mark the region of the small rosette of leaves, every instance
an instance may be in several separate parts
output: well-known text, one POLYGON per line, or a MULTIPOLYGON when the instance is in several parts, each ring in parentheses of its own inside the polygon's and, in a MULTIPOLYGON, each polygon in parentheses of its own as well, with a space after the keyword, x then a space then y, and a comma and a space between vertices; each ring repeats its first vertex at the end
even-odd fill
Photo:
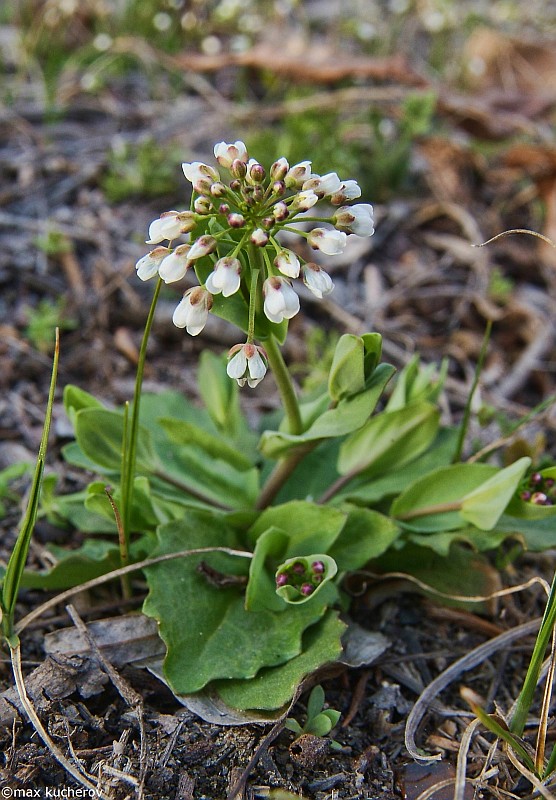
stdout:
POLYGON ((508 513, 513 516, 533 520, 541 520, 556 515, 556 466, 544 469, 532 472, 523 479, 508 509, 508 513))
POLYGON ((303 603, 315 597, 325 584, 337 574, 337 565, 333 558, 324 554, 315 554, 308 557, 301 557, 291 558, 281 564, 276 573, 276 593, 288 603, 297 604, 303 603))

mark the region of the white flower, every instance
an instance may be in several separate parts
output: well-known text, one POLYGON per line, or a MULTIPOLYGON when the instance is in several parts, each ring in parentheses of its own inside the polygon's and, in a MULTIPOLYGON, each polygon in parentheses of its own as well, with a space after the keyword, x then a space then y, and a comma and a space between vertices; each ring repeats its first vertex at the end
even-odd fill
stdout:
POLYGON ((367 237, 372 235, 374 231, 373 206, 369 204, 357 204, 353 206, 340 207, 331 220, 338 230, 353 233, 361 237, 367 237))
POLYGON ((289 282, 284 278, 278 276, 274 276, 267 279, 263 284, 264 304, 264 313, 271 322, 279 323, 286 319, 290 319, 298 313, 300 306, 299 299, 289 282))
POLYGON ((148 280, 157 274, 161 263, 171 251, 166 247, 157 247, 148 254, 144 256, 137 262, 135 267, 139 278, 144 281, 148 280))
POLYGON ((266 355, 263 349, 250 343, 246 343, 242 345, 236 345, 230 349, 229 354, 230 359, 227 366, 227 373, 230 378, 237 380, 240 387, 244 386, 246 381, 251 388, 256 386, 264 377, 267 371, 266 360, 266 355))
POLYGON ((181 280, 183 278, 191 264, 188 257, 191 247, 188 243, 178 247, 163 260, 159 268, 159 274, 166 284, 181 280))
POLYGON ((184 162, 182 165, 182 169, 187 180, 188 180, 194 185, 200 182, 209 180, 211 183, 220 180, 220 175, 215 169, 201 162, 184 162))
POLYGON ((312 262, 307 262, 303 268, 303 280, 308 289, 319 299, 333 291, 334 286, 329 274, 324 271, 320 266, 312 262))
POLYGON ((319 200, 318 196, 312 189, 304 191, 298 192, 293 198, 290 208, 295 214, 299 211, 306 211, 313 207, 319 200))
POLYGON ((212 295, 221 293, 225 298, 235 293, 240 288, 240 279, 241 263, 237 258, 231 257, 223 257, 216 262, 214 270, 209 275, 205 283, 206 288, 212 295))
POLYGON ((195 260, 211 253, 216 249, 217 243, 216 239, 209 235, 204 235, 198 238, 191 247, 188 256, 189 260, 195 260))
POLYGON ((361 195, 361 190, 358 184, 355 180, 348 180, 343 182, 342 183, 340 189, 331 195, 330 202, 334 205, 340 205, 343 203, 359 198, 361 195))
POLYGON ((149 227, 149 239, 145 242, 148 244, 157 244, 164 240, 172 240, 180 235, 193 229, 196 223, 192 212, 180 212, 172 210, 164 213, 159 218, 152 221, 149 227))
POLYGON ((313 249, 317 249, 328 255, 336 255, 342 253, 346 245, 347 237, 346 233, 338 230, 332 229, 315 228, 309 233, 307 241, 313 249))
POLYGON ((270 169, 270 177, 272 181, 282 181, 285 177, 288 172, 289 168, 289 163, 285 157, 281 157, 273 163, 270 169))
POLYGON ((279 252, 274 261, 274 264, 279 271, 284 275, 291 278, 298 278, 300 271, 300 263, 296 254, 289 250, 284 249, 279 252))
POLYGON ((173 315, 173 324, 180 328, 185 328, 190 335, 195 336, 199 334, 203 329, 207 321, 209 312, 212 305, 212 295, 207 291, 199 286, 186 291, 182 299, 176 308, 173 315))
POLYGON ((303 184, 302 189, 305 191, 312 189, 317 195, 324 196, 333 194, 339 191, 342 185, 342 183, 337 175, 334 171, 323 176, 314 175, 303 184))
POLYGON ((286 174, 284 179, 285 185, 289 188, 300 188, 306 180, 307 181, 311 176, 311 161, 303 161, 291 167, 286 174))
POLYGON ((230 144, 223 141, 218 143, 214 146, 214 154, 216 159, 221 166, 227 169, 229 169, 234 160, 238 159, 245 163, 248 159, 247 149, 245 143, 239 140, 234 143, 230 144))

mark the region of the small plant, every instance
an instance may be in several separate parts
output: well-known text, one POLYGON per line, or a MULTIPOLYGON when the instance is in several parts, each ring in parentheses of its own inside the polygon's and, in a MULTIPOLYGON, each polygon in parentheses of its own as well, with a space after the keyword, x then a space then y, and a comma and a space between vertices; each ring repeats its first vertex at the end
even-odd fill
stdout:
POLYGON ((25 328, 25 336, 37 350, 43 353, 49 353, 54 348, 55 329, 70 330, 75 328, 77 323, 72 319, 65 316, 65 302, 62 297, 55 301, 44 299, 40 301, 36 307, 29 311, 29 320, 25 328))
MULTIPOLYGON (((322 686, 316 685, 311 692, 307 704, 306 720, 303 726, 294 718, 287 718, 285 722, 285 727, 297 735, 297 737, 307 734, 311 734, 318 737, 326 737, 338 722, 341 715, 339 711, 332 709, 325 709, 325 694, 322 686)), ((330 740, 332 749, 341 749, 341 744, 334 740, 330 740)))
MULTIPOLYGON (((301 279, 318 300, 334 290, 330 276, 309 254, 339 255, 351 236, 369 237, 374 233, 373 206, 357 202, 362 192, 356 180, 315 173, 308 159, 291 165, 283 156, 267 167, 250 157, 243 141, 215 145, 216 167, 202 162, 183 163, 183 171, 193 190, 189 207, 165 211, 150 224, 147 240, 152 249, 135 264, 138 278, 155 284, 141 344, 132 403, 114 410, 75 386, 65 386, 64 403, 76 437, 63 450, 67 462, 97 475, 84 492, 56 498, 51 481, 45 484, 43 513, 95 534, 78 550, 56 552, 57 563, 49 573, 5 577, 4 608, 9 622, 19 580, 35 587, 61 588, 109 571, 117 561, 130 566, 148 557, 157 561, 143 568, 149 591, 142 610, 157 620, 166 648, 164 675, 172 689, 183 696, 209 693, 231 708, 277 715, 285 709, 308 674, 340 657, 346 623, 339 614, 350 605, 342 584, 347 573, 366 567, 402 569, 441 589, 484 595, 484 552, 498 548, 508 537, 536 550, 555 543, 545 518, 556 514, 556 506, 528 502, 521 494, 533 470, 530 456, 518 458, 506 466, 461 461, 468 415, 458 427, 442 425, 439 403, 448 365, 422 367, 417 356, 393 379, 395 368, 381 360, 382 340, 378 332, 338 337, 326 373, 306 394, 299 394, 282 354, 290 320, 301 310, 296 287, 301 279), (241 333, 228 354, 204 353, 199 361, 198 384, 203 407, 195 406, 178 393, 144 394, 142 386, 149 336, 163 283, 178 287, 186 274, 197 282, 178 295, 172 321, 190 335, 199 336, 213 313, 232 323, 241 333), (273 371, 283 411, 262 420, 262 433, 251 429, 239 403, 240 389, 264 391, 267 370, 273 371)), ((310 704, 310 717, 326 728, 336 712, 323 711, 318 691, 310 704)), ((542 470, 543 491, 552 476, 542 470)), ((22 545, 17 560, 18 571, 25 559, 22 545)))
POLYGON ((111 150, 106 171, 101 181, 101 185, 109 201, 115 203, 137 196, 152 198, 173 194, 177 191, 178 183, 167 148, 162 148, 153 139, 149 138, 136 144, 120 143, 111 150))

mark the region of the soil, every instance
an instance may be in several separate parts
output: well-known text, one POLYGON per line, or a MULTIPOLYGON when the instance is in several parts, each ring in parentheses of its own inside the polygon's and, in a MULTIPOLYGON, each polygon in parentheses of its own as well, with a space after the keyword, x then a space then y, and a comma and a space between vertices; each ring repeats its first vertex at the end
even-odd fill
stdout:
MULTIPOLYGON (((418 730, 417 745, 443 761, 418 765, 408 754, 404 737, 408 713, 422 690, 451 663, 493 636, 541 615, 545 596, 539 586, 492 603, 482 614, 443 608, 398 583, 375 584, 357 602, 351 614, 362 626, 385 635, 391 645, 374 664, 315 677, 324 686, 327 704, 343 714, 331 737, 296 739, 288 730, 256 725, 225 727, 208 724, 183 708, 164 685, 145 670, 130 665, 91 684, 101 668, 85 659, 48 661, 44 653, 44 633, 70 623, 63 607, 28 627, 21 643, 26 680, 42 668, 33 698, 52 740, 90 775, 99 776, 107 797, 183 800, 270 797, 274 788, 316 800, 415 798, 438 784, 434 797, 452 797, 458 744, 472 716, 458 694, 462 683, 507 711, 520 688, 533 639, 520 639, 456 679, 436 701, 418 730), (63 675, 55 691, 47 676, 63 675)), ((531 236, 504 236, 485 249, 472 247, 507 229, 528 228, 550 235, 554 198, 553 149, 534 136, 548 124, 554 103, 512 107, 512 113, 496 117, 491 94, 452 96, 444 92, 439 105, 446 136, 417 139, 412 149, 411 191, 376 205, 377 233, 330 264, 336 288, 331 300, 319 304, 302 296, 303 315, 293 321, 285 353, 288 362, 306 363, 311 331, 382 332, 386 358, 400 368, 418 351, 426 363, 451 359, 443 404, 446 420, 459 421, 469 392, 487 320, 496 321, 479 392, 482 403, 494 409, 491 423, 471 428, 475 447, 500 435, 496 419, 517 419, 555 392, 554 254, 550 246, 531 236), (497 148, 494 156, 477 156, 463 137, 470 125, 487 127, 490 139, 501 141, 490 112, 510 137, 527 124, 535 144, 497 148), (510 291, 493 282, 493 275, 511 281, 510 291), (541 199, 550 213, 539 213, 541 199)), ((249 113, 239 107, 225 122, 214 106, 214 91, 225 92, 239 66, 222 66, 198 87, 176 104, 150 101, 142 83, 124 78, 98 99, 77 97, 58 118, 34 102, 0 110, 0 468, 34 459, 40 438, 50 373, 49 339, 30 338, 29 326, 41 302, 63 300, 64 332, 47 471, 57 473, 61 492, 79 489, 84 478, 62 461, 59 451, 70 435, 61 400, 62 386, 72 382, 112 404, 131 398, 139 342, 151 289, 136 280, 134 264, 144 253, 143 234, 152 218, 184 201, 180 193, 149 200, 139 195, 111 204, 101 186, 114 142, 140 143, 147 130, 160 145, 182 148, 185 160, 211 160, 210 142, 240 138, 249 113), (66 246, 49 253, 39 244, 52 230, 61 233, 66 246)), ((148 358, 147 391, 174 388, 195 399, 195 364, 204 346, 220 350, 236 342, 232 329, 213 319, 200 339, 188 337, 170 323, 176 296, 169 290, 159 307, 148 358)), ((42 744, 33 727, 16 710, 0 730, 5 755, 0 772, 2 796, 74 797, 78 786, 42 744)), ((476 737, 468 756, 468 787, 484 794, 526 796, 531 789, 498 751, 489 754, 489 736, 476 737)), ((0 557, 6 562, 15 538, 29 477, 12 482, 1 526, 0 557)), ((500 572, 504 585, 517 585, 538 574, 551 581, 553 560, 550 554, 524 557, 500 572)), ((115 592, 105 591, 73 600, 85 621, 130 610, 115 592)), ((44 566, 47 544, 75 545, 80 535, 39 522, 30 554, 31 566, 44 566)), ((555 416, 547 411, 525 430, 526 444, 553 454, 555 416)), ((269 378, 262 389, 244 396, 244 403, 253 421, 279 403, 269 378)), ((26 591, 18 604, 18 618, 41 604, 45 595, 26 591)), ((0 667, 0 689, 9 692, 13 682, 7 651, 0 667)), ((337 102, 344 85, 328 86, 327 104, 337 102)), ((303 722, 306 693, 290 713, 303 722)), ((400 81, 398 72, 384 84, 394 97, 400 81)), ((366 103, 365 86, 355 84, 354 102, 366 103)))

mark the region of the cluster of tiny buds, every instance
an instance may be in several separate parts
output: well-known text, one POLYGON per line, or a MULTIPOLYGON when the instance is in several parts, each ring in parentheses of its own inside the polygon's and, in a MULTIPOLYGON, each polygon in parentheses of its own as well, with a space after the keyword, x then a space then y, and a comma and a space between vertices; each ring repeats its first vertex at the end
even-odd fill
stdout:
POLYGON ((309 568, 303 561, 296 561, 281 569, 276 576, 276 587, 280 588, 287 585, 292 586, 298 590, 302 596, 308 596, 314 592, 318 585, 322 582, 325 570, 325 565, 321 560, 313 561, 309 568))
POLYGON ((545 477, 539 472, 534 472, 529 477, 526 484, 520 491, 519 496, 523 501, 542 506, 553 506, 556 502, 556 482, 554 478, 550 477, 545 477))
MULTIPOLYGON (((323 175, 313 174, 310 161, 303 161, 291 166, 284 157, 275 161, 268 171, 254 159, 250 159, 244 142, 222 143, 215 144, 214 153, 219 168, 195 161, 181 164, 184 174, 194 189, 191 209, 166 211, 149 225, 147 244, 155 247, 136 263, 139 279, 146 280, 158 276, 166 283, 177 283, 193 268, 210 264, 210 272, 202 285, 186 291, 173 314, 173 323, 193 336, 203 331, 216 294, 226 299, 240 290, 258 314, 260 306, 269 322, 278 324, 295 316, 300 308, 299 299, 292 282, 300 277, 309 290, 319 299, 332 292, 332 279, 317 263, 304 261, 296 252, 285 247, 280 240, 280 231, 295 233, 304 238, 310 247, 327 255, 336 255, 344 251, 349 234, 367 238, 374 233, 373 208, 368 204, 344 205, 360 197, 361 191, 355 180, 342 180, 333 172, 323 175), (249 248, 263 248, 264 275, 255 284, 261 303, 252 298, 252 261, 249 248), (325 216, 306 216, 321 200, 329 205, 325 216), (326 222, 308 231, 295 225, 326 222), (220 169, 230 173, 227 183, 222 178, 220 169)), ((229 372, 242 385, 256 386, 266 370, 264 351, 254 347, 249 331, 247 343, 231 349, 229 356, 235 363, 229 372), (239 375, 240 365, 245 370, 239 375)))

